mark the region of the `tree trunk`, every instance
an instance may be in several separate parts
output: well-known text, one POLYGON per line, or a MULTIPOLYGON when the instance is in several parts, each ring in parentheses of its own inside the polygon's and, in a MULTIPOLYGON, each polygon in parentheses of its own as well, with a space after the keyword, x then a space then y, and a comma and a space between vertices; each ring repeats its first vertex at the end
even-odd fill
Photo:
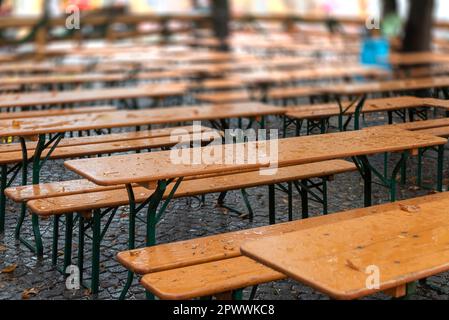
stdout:
POLYGON ((434 0, 410 0, 410 8, 409 15, 405 30, 405 34, 403 39, 402 48, 403 52, 418 52, 431 51, 432 37, 433 14, 434 8, 434 0))
POLYGON ((397 0, 382 0, 382 17, 384 18, 391 14, 396 14, 398 11, 398 5, 397 0))
POLYGON ((229 51, 229 47, 227 41, 230 34, 229 26, 230 16, 230 9, 228 0, 211 0, 211 15, 213 28, 215 37, 220 41, 219 51, 229 51))

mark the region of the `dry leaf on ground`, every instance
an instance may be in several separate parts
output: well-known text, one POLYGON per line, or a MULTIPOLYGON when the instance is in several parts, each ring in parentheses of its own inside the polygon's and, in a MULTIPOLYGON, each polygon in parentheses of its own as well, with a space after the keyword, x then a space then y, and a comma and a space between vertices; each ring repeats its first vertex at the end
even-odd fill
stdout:
POLYGON ((30 289, 25 289, 22 293, 22 299, 26 300, 30 298, 30 297, 38 294, 39 292, 39 290, 35 288, 28 288, 30 289))
POLYGON ((13 264, 9 266, 8 266, 3 269, 2 269, 0 273, 10 273, 15 272, 13 271, 17 268, 17 264, 13 264))

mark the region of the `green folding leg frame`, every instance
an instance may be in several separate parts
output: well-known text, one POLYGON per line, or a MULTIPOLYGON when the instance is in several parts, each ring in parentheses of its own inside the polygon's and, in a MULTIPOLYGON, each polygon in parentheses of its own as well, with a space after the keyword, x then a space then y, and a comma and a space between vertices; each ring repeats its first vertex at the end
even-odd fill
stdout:
MULTIPOLYGON (((27 174, 28 165, 31 161, 33 164, 32 179, 32 184, 39 184, 40 178, 40 173, 42 168, 66 133, 58 133, 46 142, 46 134, 39 135, 38 141, 32 157, 28 158, 28 152, 26 143, 24 137, 20 137, 20 142, 22 150, 22 185, 27 185, 28 172, 27 174), (49 147, 47 154, 43 158, 43 151, 49 147)), ((21 236, 21 228, 25 219, 27 210, 26 207, 26 203, 22 203, 21 212, 16 226, 15 235, 22 243, 39 256, 43 256, 43 247, 39 224, 39 219, 37 215, 31 213, 32 228, 35 242, 34 245, 21 236)))
MULTIPOLYGON (((177 189, 184 178, 178 178, 169 194, 166 198, 163 204, 159 207, 163 199, 163 197, 168 185, 175 181, 174 179, 158 181, 156 189, 152 195, 145 201, 138 206, 137 206, 133 189, 131 184, 126 185, 129 199, 129 238, 128 249, 135 249, 135 228, 137 215, 144 207, 148 205, 146 217, 146 221, 142 221, 146 224, 146 246, 152 246, 156 244, 156 230, 157 224, 162 218, 166 211, 168 205, 173 198, 177 189)), ((127 293, 133 281, 134 275, 133 271, 128 271, 128 274, 126 282, 119 299, 121 300, 125 299, 127 293)), ((148 294, 147 297, 151 299, 154 297, 148 294)))

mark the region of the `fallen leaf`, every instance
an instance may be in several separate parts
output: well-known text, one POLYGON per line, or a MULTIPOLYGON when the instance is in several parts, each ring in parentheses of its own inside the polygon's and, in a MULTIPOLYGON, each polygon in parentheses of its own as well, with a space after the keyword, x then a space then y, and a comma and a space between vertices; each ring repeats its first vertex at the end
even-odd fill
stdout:
POLYGON ((7 248, 5 246, 1 245, 0 246, 0 252, 3 252, 7 250, 7 248))
POLYGON ((0 273, 10 273, 15 272, 13 271, 17 268, 17 264, 13 264, 9 266, 3 269, 2 269, 0 273))
POLYGON ((30 298, 30 297, 38 294, 39 292, 39 290, 35 288, 31 288, 29 289, 25 289, 22 293, 22 299, 26 300, 30 298))
POLYGON ((422 209, 418 206, 410 205, 401 205, 403 204, 399 205, 400 209, 403 211, 411 213, 416 213, 420 211, 422 209))
POLYGON ((352 269, 357 271, 361 271, 360 270, 354 263, 353 265, 353 262, 348 259, 346 261, 346 266, 347 266, 352 269))

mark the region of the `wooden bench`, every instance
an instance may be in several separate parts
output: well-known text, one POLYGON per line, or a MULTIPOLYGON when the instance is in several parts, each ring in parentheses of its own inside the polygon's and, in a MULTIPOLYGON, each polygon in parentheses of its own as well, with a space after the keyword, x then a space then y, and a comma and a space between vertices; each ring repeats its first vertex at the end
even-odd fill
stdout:
MULTIPOLYGON (((314 128, 319 128, 321 133, 325 133, 329 118, 339 116, 342 111, 337 103, 328 103, 322 104, 305 105, 297 107, 288 107, 286 114, 286 118, 284 124, 284 132, 287 125, 294 122, 296 126, 297 135, 299 135, 303 121, 307 121, 307 131, 308 135, 314 128)), ((373 99, 369 99, 365 101, 360 113, 365 114, 379 112, 387 112, 389 125, 393 122, 393 113, 405 110, 413 110, 419 108, 428 109, 432 106, 441 107, 445 100, 437 100, 443 103, 435 102, 431 104, 428 99, 409 96, 398 97, 373 99)), ((351 118, 356 112, 357 106, 346 101, 342 103, 343 114, 348 117, 345 127, 350 122, 351 118)), ((405 120, 405 112, 399 115, 405 120)))
POLYGON ((290 101, 295 101, 301 98, 308 98, 313 101, 314 98, 323 96, 323 92, 320 89, 320 87, 289 87, 285 88, 274 88, 269 90, 267 96, 268 101, 281 101, 283 106, 287 106, 290 101))
MULTIPOLYGON (((114 186, 104 187, 96 185, 86 180, 75 180, 45 184, 8 188, 4 193, 10 198, 17 202, 26 203, 32 213, 42 217, 54 217, 52 260, 53 264, 57 264, 58 240, 58 218, 64 214, 71 219, 66 220, 66 237, 64 266, 70 264, 71 254, 67 253, 72 244, 72 215, 78 213, 86 217, 93 213, 99 212, 104 209, 105 214, 111 212, 111 209, 130 204, 128 191, 122 186, 114 186)), ((186 178, 177 189, 174 198, 198 196, 214 193, 221 193, 220 197, 225 192, 241 189, 245 204, 248 210, 248 216, 252 220, 253 214, 245 189, 260 186, 269 186, 269 218, 271 224, 275 224, 275 185, 285 183, 294 184, 301 195, 302 205, 302 215, 305 219, 308 215, 308 194, 316 196, 316 192, 310 184, 304 187, 296 181, 304 182, 317 178, 323 180, 321 184, 315 182, 315 186, 323 193, 323 205, 327 206, 327 182, 335 175, 356 170, 356 165, 341 159, 322 162, 280 168, 275 175, 260 175, 260 171, 252 171, 229 173, 225 174, 219 173, 196 177, 186 178)), ((154 190, 135 184, 133 188, 135 203, 141 203, 145 201, 153 194, 154 190)), ((289 220, 293 220, 293 191, 290 185, 288 191, 289 220)), ((165 191, 163 198, 171 200, 173 185, 165 191)), ((94 265, 92 272, 98 280, 98 265, 94 265)), ((83 248, 78 252, 79 258, 84 256, 83 248)), ((98 288, 93 285, 93 293, 97 292, 98 288)), ((130 241, 129 246, 133 247, 134 240, 130 241)), ((134 230, 129 229, 130 234, 134 234, 134 230)), ((83 270, 83 265, 79 265, 80 270, 83 270)), ((327 213, 327 207, 323 213, 327 213)), ((151 230, 152 226, 146 226, 151 230)))
POLYGON ((194 97, 197 100, 204 103, 219 104, 229 104, 234 103, 247 102, 253 100, 257 100, 249 92, 245 90, 239 91, 227 91, 221 92, 205 93, 195 94, 194 97))
MULTIPOLYGON (((42 161, 40 167, 46 160, 76 158, 90 156, 99 156, 105 154, 157 149, 173 147, 179 143, 172 135, 190 135, 182 138, 182 141, 194 141, 193 132, 197 130, 202 133, 210 132, 211 135, 200 135, 198 143, 206 142, 207 139, 212 139, 212 135, 219 134, 216 130, 205 127, 194 128, 193 126, 188 126, 184 127, 179 127, 110 134, 62 139, 54 149, 47 149, 42 152, 40 158, 42 161)), ((13 182, 20 171, 23 171, 23 165, 24 158, 23 147, 21 143, 11 143, 7 144, 0 144, 0 161, 1 171, 0 202, 3 214, 5 207, 5 200, 4 189, 13 182), (10 173, 10 181, 7 180, 10 173)), ((39 142, 32 141, 25 143, 27 151, 27 159, 33 157, 37 149, 39 142)), ((16 236, 19 237, 22 218, 16 230, 16 236)), ((3 227, 4 221, 4 215, 0 214, 0 223, 3 227)), ((26 174, 22 179, 22 184, 26 184, 26 174)), ((25 217, 25 211, 23 208, 21 212, 21 217, 25 217)))
POLYGON ((88 90, 74 90, 58 92, 34 92, 18 94, 7 94, 3 95, 0 104, 0 109, 15 107, 29 107, 43 105, 57 105, 83 103, 89 103, 99 101, 109 101, 113 100, 122 101, 129 99, 149 98, 154 99, 161 99, 169 97, 182 97, 186 93, 187 85, 180 83, 172 83, 168 84, 163 84, 141 85, 137 87, 125 88, 92 89, 88 90))
MULTIPOLYGON (((75 158, 87 156, 148 149, 163 148, 173 146, 180 142, 172 139, 171 135, 180 129, 185 133, 193 133, 193 127, 188 126, 184 127, 180 127, 119 133, 84 137, 68 138, 62 140, 51 154, 49 159, 75 158)), ((0 145, 0 153, 2 156, 0 160, 0 165, 7 165, 19 163, 23 160, 22 155, 22 146, 18 143, 0 145)), ((38 142, 27 142, 28 157, 32 157, 38 142)), ((206 127, 199 127, 200 132, 214 132, 214 130, 206 127)), ((49 149, 42 153, 41 157, 45 158, 49 149)))
MULTIPOLYGON (((223 78, 221 79, 209 79, 195 83, 192 83, 190 86, 191 89, 198 90, 223 90, 238 89, 244 87, 244 83, 238 79, 236 78, 223 78)), ((202 100, 197 97, 195 97, 199 100, 202 100)), ((206 97, 207 99, 207 96, 203 96, 206 97)))
MULTIPOLYGON (((101 187, 85 180, 76 180, 48 184, 8 188, 5 192, 8 197, 17 202, 28 202, 28 206, 32 212, 42 216, 47 216, 77 212, 82 212, 106 208, 123 206, 130 203, 126 189, 122 186, 112 187, 101 187)), ((214 193, 218 193, 267 185, 272 185, 315 178, 323 178, 330 179, 335 175, 356 170, 356 166, 352 163, 342 160, 334 160, 325 162, 279 168, 275 175, 260 175, 259 171, 240 172, 224 175, 216 174, 197 179, 187 178, 179 187, 173 197, 177 198, 195 196, 214 193)), ((137 203, 142 202, 152 194, 154 190, 136 185, 134 189, 137 203)), ((172 188, 168 188, 164 197, 170 194, 172 188)), ((274 222, 274 216, 269 220, 274 222)))
POLYGON ((85 114, 103 112, 114 111, 118 108, 114 106, 99 106, 97 107, 82 107, 65 109, 45 110, 26 111, 8 112, 4 112, 0 113, 0 120, 4 120, 20 118, 34 118, 38 117, 61 116, 79 114, 85 114))
MULTIPOLYGON (((286 276, 241 255, 240 248, 243 244, 266 238, 319 227, 328 226, 339 223, 391 212, 391 214, 409 208, 435 204, 439 208, 447 207, 448 193, 441 193, 423 197, 361 209, 354 210, 269 226, 217 235, 121 252, 117 256, 118 261, 129 270, 143 276, 141 283, 150 292, 163 299, 190 299, 208 296, 222 296, 223 293, 236 291, 248 287, 286 278, 286 276)), ((443 271, 441 269, 425 274, 423 278, 443 271)), ((407 228, 399 223, 396 228, 407 228)), ((352 234, 345 234, 344 237, 350 238, 352 234)), ((398 296, 397 292, 387 291, 398 296)), ((392 258, 396 249, 390 247, 393 251, 392 258)), ((414 280, 421 278, 418 274, 414 280)), ((402 275, 397 275, 400 281, 402 275)))

